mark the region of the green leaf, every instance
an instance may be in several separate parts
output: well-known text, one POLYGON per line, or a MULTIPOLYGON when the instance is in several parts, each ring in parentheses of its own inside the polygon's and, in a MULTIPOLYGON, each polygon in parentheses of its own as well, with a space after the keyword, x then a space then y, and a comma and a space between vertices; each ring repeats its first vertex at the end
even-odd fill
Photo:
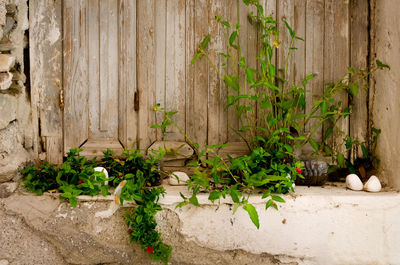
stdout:
POLYGON ((314 78, 315 76, 315 74, 311 74, 307 76, 306 77, 302 82, 303 87, 307 85, 308 81, 314 78))
POLYGON ((185 206, 190 202, 187 201, 183 201, 181 202, 178 204, 177 204, 175 208, 179 208, 185 206))
POLYGON ((285 19, 284 22, 286 27, 289 31, 291 37, 294 38, 295 38, 295 34, 294 31, 289 25, 285 19))
POLYGON ((234 103, 235 105, 236 99, 236 97, 234 96, 228 96, 227 99, 227 107, 232 106, 234 103))
POLYGON ((353 95, 354 98, 357 97, 358 93, 358 87, 359 89, 358 85, 352 82, 350 82, 349 85, 348 85, 352 95, 353 95))
POLYGON ((327 139, 333 132, 333 127, 328 127, 325 132, 325 139, 327 139))
POLYGON ((261 106, 261 109, 272 108, 272 104, 267 100, 263 100, 265 101, 262 101, 260 108, 261 106))
POLYGON ((380 60, 376 60, 376 63, 378 67, 384 68, 388 68, 390 71, 390 66, 381 62, 380 60))
POLYGON ((363 155, 364 158, 368 158, 369 156, 368 152, 363 142, 361 145, 361 147, 363 155))
POLYGON ((254 72, 255 74, 256 70, 250 68, 246 68, 246 73, 248 80, 249 83, 254 83, 254 72))
POLYGON ((238 33, 237 31, 233 31, 230 36, 229 39, 229 45, 234 48, 236 49, 238 48, 237 45, 233 44, 236 39, 238 33))
POLYGON ((101 189, 101 193, 104 197, 108 195, 108 185, 106 186, 102 186, 101 189))
POLYGON ((237 92, 239 91, 239 85, 237 81, 238 76, 233 76, 225 75, 224 78, 224 80, 226 84, 237 92))
POLYGON ((259 217, 257 212, 255 208, 252 204, 245 204, 243 207, 243 209, 247 211, 249 215, 251 220, 255 226, 259 229, 259 217))
POLYGON ((348 72, 352 74, 356 73, 356 70, 354 68, 350 67, 348 67, 348 72))
POLYGON ((284 146, 286 150, 290 153, 293 153, 293 149, 290 145, 286 144, 284 146))
POLYGON ((200 53, 196 53, 192 59, 191 61, 191 65, 192 65, 200 58, 204 55, 202 52, 198 52, 200 53))
POLYGON ((207 46, 210 41, 211 37, 211 36, 209 33, 208 36, 207 34, 203 40, 200 45, 200 49, 204 50, 207 46))
POLYGON ((320 146, 313 138, 309 138, 308 142, 309 142, 313 149, 317 152, 319 151, 320 146))
POLYGON ((195 193, 194 192, 190 198, 189 197, 189 202, 198 207, 201 205, 199 203, 197 197, 195 193))
POLYGON ((228 21, 221 21, 220 23, 230 29, 231 27, 228 21))
POLYGON ((240 203, 235 203, 233 209, 233 214, 235 214, 237 210, 240 205, 240 203))
POLYGON ((69 198, 69 202, 70 204, 74 209, 77 205, 77 197, 73 196, 72 196, 70 197, 69 198))
POLYGON ((279 196, 277 195, 272 195, 272 200, 283 203, 285 203, 285 200, 279 196))
POLYGON ((321 114, 324 115, 327 113, 327 109, 328 109, 327 103, 326 101, 322 101, 320 105, 321 114))
POLYGON ((266 211, 271 205, 272 207, 273 202, 272 199, 269 199, 266 204, 266 211))
POLYGON ((218 199, 220 198, 221 194, 221 193, 216 191, 212 191, 209 196, 208 199, 209 200, 213 202, 218 199))
POLYGON ((343 167, 345 163, 343 162, 345 162, 345 158, 343 154, 342 153, 338 153, 337 156, 337 161, 339 166, 342 167, 343 167))

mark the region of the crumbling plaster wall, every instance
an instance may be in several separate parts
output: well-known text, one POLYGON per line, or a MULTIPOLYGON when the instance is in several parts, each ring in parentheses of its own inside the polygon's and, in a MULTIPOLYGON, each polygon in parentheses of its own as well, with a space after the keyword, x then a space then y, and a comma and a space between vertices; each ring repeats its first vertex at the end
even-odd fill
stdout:
POLYGON ((389 180, 389 184, 400 189, 400 178, 399 174, 400 170, 400 141, 398 136, 400 131, 400 31, 399 22, 400 6, 398 0, 376 0, 371 2, 373 10, 372 17, 372 35, 373 39, 372 46, 372 59, 376 58, 391 66, 391 71, 378 71, 373 77, 370 99, 370 107, 372 115, 372 120, 376 128, 382 129, 382 132, 378 139, 377 154, 381 161, 380 166, 380 176, 389 180))
MULTIPOLYGON (((29 153, 32 149, 33 141, 32 133, 30 96, 26 86, 26 77, 24 73, 24 50, 27 46, 26 30, 28 29, 28 9, 26 0, 0 0, 0 183, 8 182, 18 177, 18 171, 30 157, 29 153)), ((0 196, 1 194, 4 186, 0 186, 0 196)))

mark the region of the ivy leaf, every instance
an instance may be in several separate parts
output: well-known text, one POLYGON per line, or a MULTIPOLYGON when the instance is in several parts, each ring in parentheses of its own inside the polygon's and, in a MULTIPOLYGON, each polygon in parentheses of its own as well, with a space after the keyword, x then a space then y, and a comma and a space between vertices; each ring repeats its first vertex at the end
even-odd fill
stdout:
POLYGON ((259 217, 257 212, 255 208, 252 204, 245 204, 243 207, 243 209, 247 211, 249 215, 251 220, 255 226, 259 229, 259 217))

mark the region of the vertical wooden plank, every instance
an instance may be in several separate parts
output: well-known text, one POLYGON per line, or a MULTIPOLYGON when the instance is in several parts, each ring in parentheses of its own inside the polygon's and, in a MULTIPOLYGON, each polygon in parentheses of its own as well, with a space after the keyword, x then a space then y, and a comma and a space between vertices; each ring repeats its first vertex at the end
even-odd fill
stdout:
MULTIPOLYGON (((100 112, 99 108, 100 102, 100 75, 101 77, 100 68, 100 44, 99 46, 100 38, 100 1, 94 0, 88 0, 88 21, 89 19, 88 28, 88 47, 89 45, 88 53, 88 58, 89 64, 87 65, 89 86, 88 93, 89 93, 88 98, 89 132, 89 136, 99 136, 100 132, 100 112)), ((107 21, 107 18, 102 19, 107 21)), ((66 115, 70 115, 67 112, 66 115)))
POLYGON ((64 112, 69 114, 64 116, 64 150, 68 150, 74 147, 80 146, 88 137, 88 112, 87 108, 88 92, 88 78, 87 67, 88 63, 87 52, 87 1, 74 1, 68 0, 64 2, 64 70, 63 74, 65 97, 65 103, 64 112))
MULTIPOLYGON (((227 141, 227 112, 225 111, 226 101, 226 87, 224 83, 220 78, 215 70, 209 65, 209 85, 208 118, 208 144, 212 145, 226 143, 227 141)), ((225 19, 224 11, 226 4, 226 0, 218 1, 209 0, 209 15, 211 40, 209 46, 209 54, 210 58, 215 64, 220 73, 224 73, 225 69, 222 65, 225 61, 218 53, 222 52, 226 53, 225 34, 222 27, 215 18, 219 15, 225 19)))
MULTIPOLYGON (((172 118, 178 127, 184 131, 185 131, 185 94, 186 90, 185 75, 185 42, 186 38, 185 31, 185 0, 169 0, 166 2, 167 6, 166 41, 166 62, 168 65, 165 70, 166 76, 166 80, 165 107, 167 111, 178 111, 172 118)), ((174 127, 168 127, 166 134, 166 140, 175 141, 185 141, 184 135, 183 135, 174 127)))
MULTIPOLYGON (((167 106, 166 105, 166 68, 171 66, 166 66, 166 50, 171 48, 167 45, 166 41, 167 27, 166 29, 167 21, 167 0, 157 0, 155 8, 155 75, 156 103, 163 107, 167 106)), ((160 114, 156 116, 157 124, 161 124, 164 117, 160 114)), ((157 140, 162 140, 158 130, 157 131, 157 140)))
MULTIPOLYGON (((118 54, 118 8, 117 1, 100 1, 100 72, 99 103, 99 130, 103 138, 117 138, 118 132, 118 121, 115 117, 118 113, 118 54)), ((91 92, 94 90, 91 87, 91 92)))
MULTIPOLYGON (((306 90, 311 91, 306 93, 306 113, 310 113, 313 106, 313 102, 323 94, 324 90, 324 23, 325 16, 324 11, 324 0, 307 0, 306 15, 306 32, 305 36, 306 46, 306 75, 315 74, 315 77, 309 81, 306 90)), ((314 127, 318 125, 317 121, 311 119, 304 129, 309 132, 312 131, 314 127)), ((314 133, 313 138, 318 141, 322 141, 322 126, 314 133)), ((332 42, 332 39, 328 40, 332 42)))
MULTIPOLYGON (((289 32, 284 22, 285 20, 290 26, 290 27, 294 28, 294 0, 278 1, 278 10, 277 15, 279 24, 279 28, 281 45, 278 51, 278 59, 277 57, 278 68, 281 69, 286 70, 286 75, 285 79, 287 79, 286 88, 291 87, 294 82, 294 65, 293 63, 294 55, 293 51, 289 52, 291 37, 289 32), (289 62, 291 62, 286 67, 286 60, 289 54, 289 62)), ((285 75, 282 72, 281 76, 285 75)))
MULTIPOLYGON (((325 32, 324 55, 324 83, 336 82, 346 74, 349 63, 349 1, 343 1, 325 0, 325 32)), ((343 144, 343 135, 335 133, 332 140, 332 146, 337 150, 341 152, 345 152, 345 148, 343 144)), ((337 124, 338 128, 348 134, 349 129, 348 118, 342 120, 337 124)), ((342 110, 348 107, 348 100, 347 95, 340 95, 336 98, 342 102, 342 110)))
MULTIPOLYGON (((232 105, 228 110, 228 142, 237 142, 243 140, 233 131, 240 129, 239 118, 238 120, 237 112, 232 105)), ((232 28, 234 28, 236 24, 238 19, 238 15, 237 6, 240 1, 236 0, 231 0, 226 8, 226 16, 232 28)), ((238 68, 239 55, 237 51, 231 47, 228 46, 228 50, 232 56, 233 60, 230 60, 227 67, 228 74, 232 76, 238 76, 239 73, 238 68)), ((239 95, 232 88, 228 88, 227 92, 228 96, 231 95, 239 95)))
MULTIPOLYGON (((239 28, 240 45, 242 51, 241 56, 245 58, 245 62, 246 66, 253 69, 257 69, 257 29, 255 25, 251 25, 248 20, 248 16, 250 12, 257 13, 257 9, 253 6, 246 6, 243 1, 239 1, 239 19, 241 27, 239 28)), ((247 115, 243 115, 243 123, 240 122, 239 127, 240 129, 243 126, 250 126, 254 127, 254 123, 256 116, 256 106, 255 101, 244 99, 240 100, 241 104, 245 104, 251 107, 252 111, 248 112, 247 115)), ((239 79, 242 84, 240 94, 255 94, 254 89, 250 88, 247 82, 247 76, 244 69, 240 67, 239 74, 239 79)), ((254 135, 251 135, 249 130, 247 133, 243 134, 247 141, 251 141, 254 135)))
MULTIPOLYGON (((368 41, 369 36, 368 29, 368 17, 369 9, 368 1, 362 0, 350 0, 350 37, 351 35, 350 44, 350 63, 353 68, 358 69, 368 69, 368 41)), ((350 118, 350 135, 352 139, 356 139, 363 142, 367 140, 368 122, 368 113, 367 102, 368 90, 361 88, 359 88, 357 97, 353 101, 352 115, 350 118)), ((354 159, 362 155, 362 150, 352 150, 352 155, 354 159)))
MULTIPOLYGON (((263 7, 264 11, 264 15, 267 16, 272 15, 272 16, 276 21, 277 17, 277 0, 261 0, 260 3, 263 7)), ((264 128, 265 124, 264 118, 267 113, 267 110, 262 110, 260 106, 261 105, 260 101, 257 105, 257 125, 264 128)), ((277 66, 277 57, 276 55, 277 51, 275 48, 271 64, 272 63, 275 66, 277 66)), ((258 33, 258 55, 261 51, 261 42, 262 42, 260 33, 258 33)), ((259 88, 259 93, 265 93, 268 88, 261 86, 259 88)), ((260 71, 260 64, 258 64, 258 71, 260 71)), ((272 44, 272 39, 271 41, 271 46, 272 44)))
MULTIPOLYGON (((189 82, 193 79, 193 85, 189 85, 187 88, 187 97, 186 102, 187 106, 186 121, 186 132, 188 136, 192 141, 196 142, 201 146, 207 143, 207 117, 208 87, 208 61, 203 57, 194 64, 190 72, 189 82)), ((187 6, 194 9, 188 13, 193 16, 194 20, 187 24, 189 31, 194 31, 189 33, 188 37, 193 38, 193 42, 190 42, 187 48, 187 64, 190 64, 191 59, 200 43, 208 33, 208 22, 204 19, 208 17, 208 0, 194 0, 194 5, 187 6)))
POLYGON ((155 114, 151 107, 155 105, 155 65, 155 42, 154 38, 155 20, 155 0, 149 1, 137 1, 137 22, 138 26, 137 33, 137 52, 140 56, 137 57, 137 76, 139 99, 140 104, 138 116, 138 140, 140 149, 145 150, 156 140, 156 131, 149 126, 156 124, 155 114))
MULTIPOLYGON (((35 156, 37 156, 39 151, 39 125, 42 138, 48 137, 52 137, 58 142, 62 142, 63 137, 62 100, 60 99, 62 91, 62 5, 61 0, 52 1, 49 0, 45 1, 29 1, 29 14, 30 28, 29 41, 30 45, 29 49, 30 53, 30 69, 34 69, 30 75, 31 85, 32 121, 34 132, 34 140, 33 147, 35 156), (37 123, 40 119, 40 124, 37 123)), ((62 148, 52 149, 47 148, 47 160, 52 163, 57 163, 62 162, 63 152, 62 148)))
POLYGON ((43 138, 44 138, 46 149, 46 161, 53 164, 62 164, 63 162, 63 141, 62 137, 47 136, 49 137, 44 136, 43 138))
MULTIPOLYGON (((301 85, 302 80, 304 80, 306 73, 306 45, 305 41, 298 40, 296 39, 294 43, 294 47, 298 49, 293 51, 293 71, 294 84, 301 85)), ((294 6, 294 23, 293 28, 297 36, 304 39, 306 38, 306 5, 307 1, 295 1, 294 6)))
POLYGON ((119 138, 125 148, 136 148, 137 132, 137 113, 134 108, 134 102, 135 92, 137 91, 136 60, 136 1, 124 0, 120 0, 119 3, 119 104, 119 138))

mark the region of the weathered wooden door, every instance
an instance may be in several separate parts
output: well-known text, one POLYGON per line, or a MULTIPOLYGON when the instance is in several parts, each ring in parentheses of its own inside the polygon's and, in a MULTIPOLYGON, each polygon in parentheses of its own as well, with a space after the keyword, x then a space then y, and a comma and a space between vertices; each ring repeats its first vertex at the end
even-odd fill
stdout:
POLYGON ((133 1, 127 0, 65 0, 63 9, 64 15, 64 48, 63 72, 65 101, 64 112, 64 148, 65 152, 72 148, 80 147, 84 149, 83 154, 87 156, 99 156, 107 147, 118 153, 125 148, 131 148, 135 142, 137 128, 135 106, 136 80, 136 8, 133 1))

